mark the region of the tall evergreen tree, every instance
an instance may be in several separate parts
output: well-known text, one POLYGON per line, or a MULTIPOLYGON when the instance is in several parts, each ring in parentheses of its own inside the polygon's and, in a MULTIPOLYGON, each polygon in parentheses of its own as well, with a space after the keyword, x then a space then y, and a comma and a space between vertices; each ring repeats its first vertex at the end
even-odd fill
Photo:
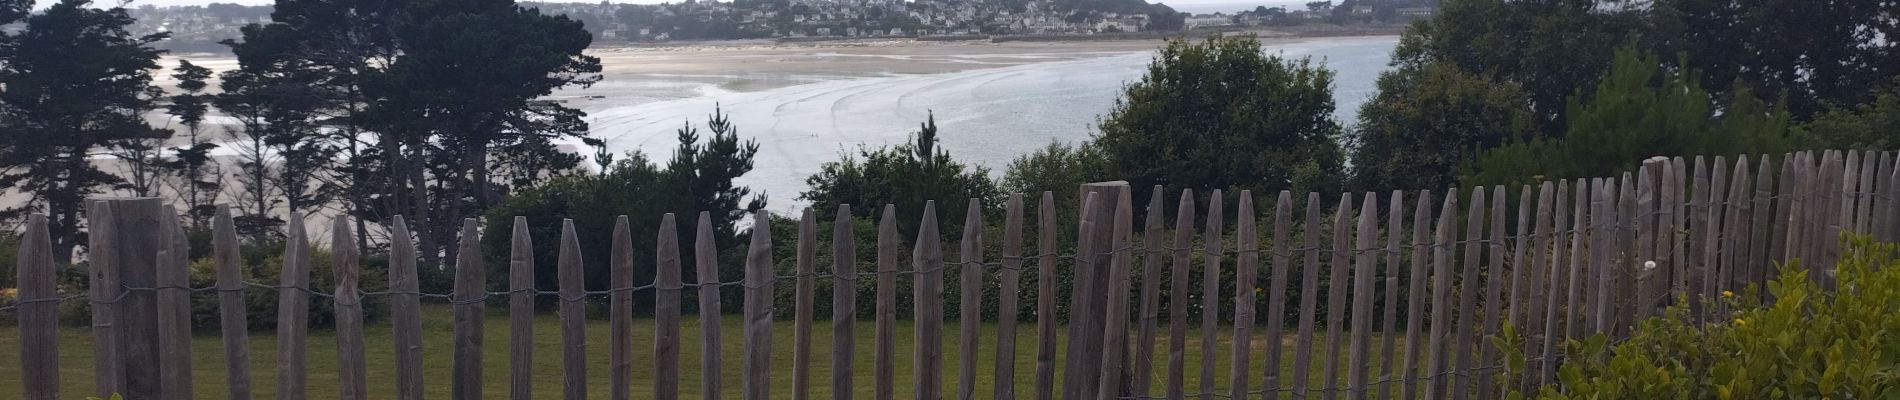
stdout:
MULTIPOLYGON (((430 204, 444 215, 431 224, 439 241, 453 248, 454 224, 465 216, 475 216, 499 200, 504 188, 494 181, 495 152, 516 149, 536 149, 556 139, 585 137, 587 125, 576 118, 576 112, 558 103, 535 100, 559 88, 588 86, 599 79, 599 59, 583 54, 593 37, 576 21, 521 7, 511 0, 420 0, 407 3, 391 27, 400 44, 398 57, 368 85, 378 100, 376 112, 387 122, 400 117, 386 130, 400 130, 408 138, 432 138, 442 152, 430 156, 438 187, 448 190, 432 197, 430 204)), ((575 165, 550 165, 551 169, 571 168, 575 165)))
POLYGON ((126 181, 101 169, 89 156, 133 143, 138 140, 167 134, 146 124, 139 113, 153 108, 155 88, 150 81, 160 52, 147 46, 164 35, 135 36, 126 29, 133 21, 123 8, 95 9, 88 0, 64 0, 37 14, 25 18, 24 28, 12 38, 0 76, 0 129, 8 138, 0 149, 0 189, 18 190, 32 195, 29 203, 0 211, 0 216, 18 217, 27 212, 48 212, 56 261, 67 261, 75 247, 85 242, 79 231, 84 198, 126 181))
POLYGON ((171 104, 167 109, 167 113, 184 125, 187 135, 185 145, 172 148, 174 159, 169 168, 177 175, 174 190, 179 196, 194 227, 204 227, 209 217, 214 214, 223 175, 209 153, 219 146, 202 135, 202 126, 209 109, 211 96, 204 94, 211 71, 204 67, 196 65, 187 60, 181 60, 172 77, 178 82, 176 86, 182 93, 171 96, 171 104))

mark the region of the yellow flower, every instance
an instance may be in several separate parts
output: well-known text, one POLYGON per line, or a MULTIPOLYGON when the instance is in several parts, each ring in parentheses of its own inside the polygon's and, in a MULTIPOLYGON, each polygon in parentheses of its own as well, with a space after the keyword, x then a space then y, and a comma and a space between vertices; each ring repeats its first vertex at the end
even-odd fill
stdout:
POLYGON ((1721 292, 1722 297, 1733 297, 1734 293, 1731 291, 1724 290, 1726 291, 1721 292))
POLYGON ((1738 318, 1733 321, 1735 325, 1740 326, 1744 326, 1746 325, 1746 321, 1744 319, 1738 318))

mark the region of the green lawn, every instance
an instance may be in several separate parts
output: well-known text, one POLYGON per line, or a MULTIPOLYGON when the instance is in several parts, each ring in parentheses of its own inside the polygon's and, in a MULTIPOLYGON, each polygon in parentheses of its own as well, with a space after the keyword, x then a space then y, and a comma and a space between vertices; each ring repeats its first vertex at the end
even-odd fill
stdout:
MULTIPOLYGON (((447 378, 451 365, 451 311, 446 305, 424 305, 424 376, 429 398, 446 398, 450 391, 447 378)), ((78 398, 91 392, 91 340, 82 327, 61 327, 61 398, 78 398)), ((561 377, 558 319, 551 314, 538 316, 535 327, 536 398, 559 398, 561 377)), ((493 308, 485 325, 485 392, 490 398, 507 394, 508 330, 504 309, 493 308)), ((368 374, 371 398, 391 398, 394 387, 394 363, 389 325, 379 324, 366 328, 368 374)), ((223 396, 225 371, 220 339, 214 335, 195 338, 193 364, 196 395, 208 398, 223 396)), ((312 332, 308 350, 310 398, 336 398, 335 345, 333 332, 312 332)), ((589 398, 604 398, 608 392, 608 321, 596 320, 587 323, 589 398)), ((257 398, 274 398, 276 342, 268 332, 251 334, 252 384, 257 398)), ((727 398, 738 398, 741 362, 742 325, 737 316, 722 320, 723 395, 727 398)), ((700 345, 697 319, 683 318, 680 390, 685 398, 698 398, 700 385, 699 360, 700 345)), ((793 331, 790 321, 776 321, 774 326, 773 391, 776 397, 790 397, 793 331)), ((652 344, 653 320, 636 320, 633 336, 636 346, 633 370, 636 397, 651 393, 653 382, 652 344)), ((831 325, 827 320, 813 326, 812 396, 829 398, 831 325)), ((854 389, 860 399, 873 395, 873 323, 861 320, 857 327, 854 389)), ((20 393, 17 328, 0 329, 0 398, 18 398, 20 393)), ((1018 324, 1015 385, 1018 395, 1027 398, 1033 391, 1035 363, 1035 324, 1018 324)), ((912 324, 908 321, 898 321, 895 378, 899 397, 908 397, 911 389, 912 324)), ((995 328, 994 324, 984 324, 977 379, 978 398, 988 398, 994 384, 995 328)), ((959 365, 957 322, 946 322, 943 388, 947 397, 955 395, 959 365)), ((1227 390, 1232 328, 1222 327, 1216 365, 1217 386, 1223 394, 1227 390)), ((1187 356, 1187 389, 1191 394, 1199 389, 1199 333, 1198 326, 1191 327, 1187 356)), ((1162 391, 1168 356, 1165 324, 1156 343, 1156 394, 1162 391)), ((1266 343, 1259 329, 1255 333, 1250 387, 1258 390, 1266 343)), ((1316 340, 1313 381, 1316 388, 1323 376, 1324 340, 1316 340)), ((1284 340, 1283 371, 1291 371, 1292 339, 1284 340)), ((1377 363, 1371 369, 1377 381, 1377 363)), ((1378 342, 1372 344, 1376 359, 1378 342)))

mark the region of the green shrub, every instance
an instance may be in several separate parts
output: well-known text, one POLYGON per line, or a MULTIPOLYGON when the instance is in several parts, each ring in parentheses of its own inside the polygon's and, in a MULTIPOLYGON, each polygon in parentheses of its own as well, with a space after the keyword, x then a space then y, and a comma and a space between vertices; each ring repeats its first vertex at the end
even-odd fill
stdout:
POLYGON ((1839 290, 1824 289, 1808 279, 1808 271, 1794 264, 1783 268, 1780 277, 1766 285, 1773 301, 1763 304, 1753 289, 1741 294, 1724 293, 1711 308, 1737 310, 1705 323, 1690 322, 1681 306, 1671 309, 1666 316, 1645 320, 1629 340, 1611 346, 1600 336, 1567 344, 1568 360, 1558 373, 1560 385, 1542 388, 1535 397, 1543 399, 1881 399, 1900 398, 1900 312, 1900 244, 1876 244, 1864 237, 1851 239, 1838 266, 1839 290))
MULTIPOLYGON (((266 331, 276 329, 278 311, 278 289, 247 285, 244 289, 247 328, 254 331, 266 331)), ((200 333, 214 333, 222 329, 218 291, 208 290, 194 293, 189 297, 193 331, 200 333)), ((328 251, 318 250, 311 252, 309 286, 314 293, 333 294, 336 283, 328 251)), ((266 285, 278 285, 281 281, 281 255, 271 255, 254 264, 242 262, 245 281, 266 285)), ((319 330, 333 328, 335 324, 334 306, 330 298, 312 295, 310 299, 307 320, 310 328, 319 330)), ((387 288, 386 268, 374 259, 366 258, 360 273, 359 288, 365 292, 383 291, 387 288)), ((72 325, 88 325, 91 320, 90 301, 76 300, 61 303, 59 312, 62 323, 72 325)), ((216 275, 212 260, 207 258, 193 262, 189 270, 189 286, 196 288, 207 288, 216 286, 216 275)), ((363 300, 365 322, 372 323, 385 319, 389 313, 387 296, 366 296, 363 300)), ((65 289, 68 293, 85 293, 88 287, 81 273, 76 282, 65 289)))

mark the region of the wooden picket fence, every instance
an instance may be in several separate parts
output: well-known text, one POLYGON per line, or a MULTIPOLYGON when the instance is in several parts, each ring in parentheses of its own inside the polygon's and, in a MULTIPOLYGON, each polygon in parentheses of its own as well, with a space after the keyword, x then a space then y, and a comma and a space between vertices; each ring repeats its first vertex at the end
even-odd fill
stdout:
MULTIPOLYGON (((1557 181, 1522 187, 1342 195, 1327 222, 1318 193, 1308 193, 1300 211, 1291 192, 1279 192, 1268 217, 1258 213, 1253 193, 1242 192, 1231 217, 1218 191, 1207 200, 1205 226, 1195 227, 1196 196, 1180 191, 1170 236, 1162 189, 1155 188, 1139 232, 1129 186, 1114 182, 1083 185, 1075 248, 1063 256, 1056 247, 1055 198, 1044 192, 1031 222, 1021 195, 1009 197, 998 262, 983 261, 982 206, 972 201, 956 261, 945 261, 934 204, 925 207, 908 269, 901 269, 894 207, 882 208, 873 272, 860 272, 847 206, 837 212, 828 274, 816 265, 818 221, 808 210, 800 223, 794 275, 776 276, 766 213, 756 214, 742 282, 684 285, 675 217, 667 214, 658 229, 655 283, 635 287, 629 225, 623 216, 615 227, 610 291, 585 292, 571 220, 560 240, 558 293, 534 290, 526 228, 517 217, 508 292, 487 293, 476 220, 464 221, 452 295, 419 292, 415 248, 405 238, 393 241, 388 292, 362 293, 351 225, 338 220, 331 240, 337 288, 309 288, 309 249, 300 220, 291 222, 279 293, 277 398, 301 399, 306 385, 306 315, 311 296, 327 290, 337 314, 338 383, 345 400, 367 397, 361 298, 388 295, 393 310, 396 398, 421 399, 423 384, 419 302, 426 297, 446 298, 454 309, 453 399, 482 399, 484 308, 491 295, 509 298, 510 398, 525 399, 531 382, 530 324, 536 295, 558 295, 564 399, 587 399, 583 296, 604 294, 611 300, 610 399, 679 398, 682 292, 697 289, 703 328, 702 393, 713 399, 731 380, 720 373, 719 292, 729 285, 744 291, 743 372, 736 378, 746 399, 767 399, 773 374, 792 373, 792 399, 809 398, 815 285, 832 284, 833 330, 830 386, 855 388, 853 367, 874 367, 875 399, 1013 399, 1020 273, 1034 264, 1036 341, 1032 399, 1259 398, 1498 398, 1502 392, 1551 382, 1564 340, 1601 333, 1619 338, 1678 299, 1707 299, 1771 278, 1778 265, 1796 259, 1825 285, 1843 233, 1869 234, 1882 241, 1900 240, 1900 162, 1892 152, 1828 151, 1769 157, 1657 158, 1620 177, 1557 181), (994 344, 984 349, 977 318, 959 318, 957 386, 943 389, 944 269, 958 264, 963 288, 979 287, 993 273, 999 286, 994 344), (894 387, 897 280, 914 279, 914 383, 907 394, 894 387), (795 290, 793 357, 789 370, 772 366, 773 291, 786 282, 795 290), (854 365, 857 279, 876 278, 873 365, 854 365), (1223 311, 1216 296, 1198 296, 1205 314, 1231 313, 1231 327, 1200 317, 1200 333, 1189 332, 1190 269, 1202 268, 1202 293, 1223 293, 1220 268, 1234 268, 1233 309, 1223 311), (1521 335, 1527 367, 1511 385, 1492 380, 1504 372, 1501 352, 1486 339, 1508 323, 1521 335), (631 343, 635 295, 655 296, 655 343, 631 343), (1070 320, 1058 327, 1056 276, 1066 264, 1073 268, 1070 320), (980 351, 996 351, 993 393, 976 393, 980 351), (653 393, 632 393, 631 365, 636 361, 655 365, 653 393), (1187 343, 1199 336, 1199 388, 1186 388, 1187 343), (1232 359, 1227 387, 1217 392, 1215 354, 1232 359), (1282 338, 1293 338, 1291 374, 1282 375, 1282 338), (1025 225, 1034 225, 1038 248, 1024 252, 1025 225), (1251 354, 1256 329, 1264 329, 1265 354, 1251 354), (1167 360, 1153 360, 1158 340, 1166 340, 1167 360), (1265 376, 1248 376, 1255 361, 1266 364, 1265 376), (1271 222, 1266 250, 1257 224, 1271 222), (1173 299, 1160 308, 1164 280, 1173 299), (1268 299, 1256 298, 1263 272, 1268 299), (1297 304, 1288 304, 1288 288, 1300 290, 1297 304), (1232 342, 1216 340, 1224 329, 1232 329, 1232 342)), ((18 315, 25 399, 54 399, 59 385, 56 302, 90 300, 96 393, 126 393, 132 399, 251 398, 243 291, 248 284, 238 276, 237 238, 228 211, 215 219, 216 287, 190 288, 186 278, 185 243, 173 213, 157 199, 113 199, 91 203, 93 258, 89 294, 56 292, 44 216, 31 216, 20 254, 18 315), (193 393, 188 299, 195 291, 214 291, 219 298, 228 392, 193 393)), ((710 219, 701 213, 694 247, 698 282, 718 282, 710 219)), ((983 290, 961 290, 961 316, 979 316, 983 290)), ((1690 318, 1713 317, 1720 302, 1691 301, 1690 318)), ((399 218, 391 227, 395 238, 411 237, 399 218)), ((833 399, 850 399, 852 390, 834 390, 833 399)))

